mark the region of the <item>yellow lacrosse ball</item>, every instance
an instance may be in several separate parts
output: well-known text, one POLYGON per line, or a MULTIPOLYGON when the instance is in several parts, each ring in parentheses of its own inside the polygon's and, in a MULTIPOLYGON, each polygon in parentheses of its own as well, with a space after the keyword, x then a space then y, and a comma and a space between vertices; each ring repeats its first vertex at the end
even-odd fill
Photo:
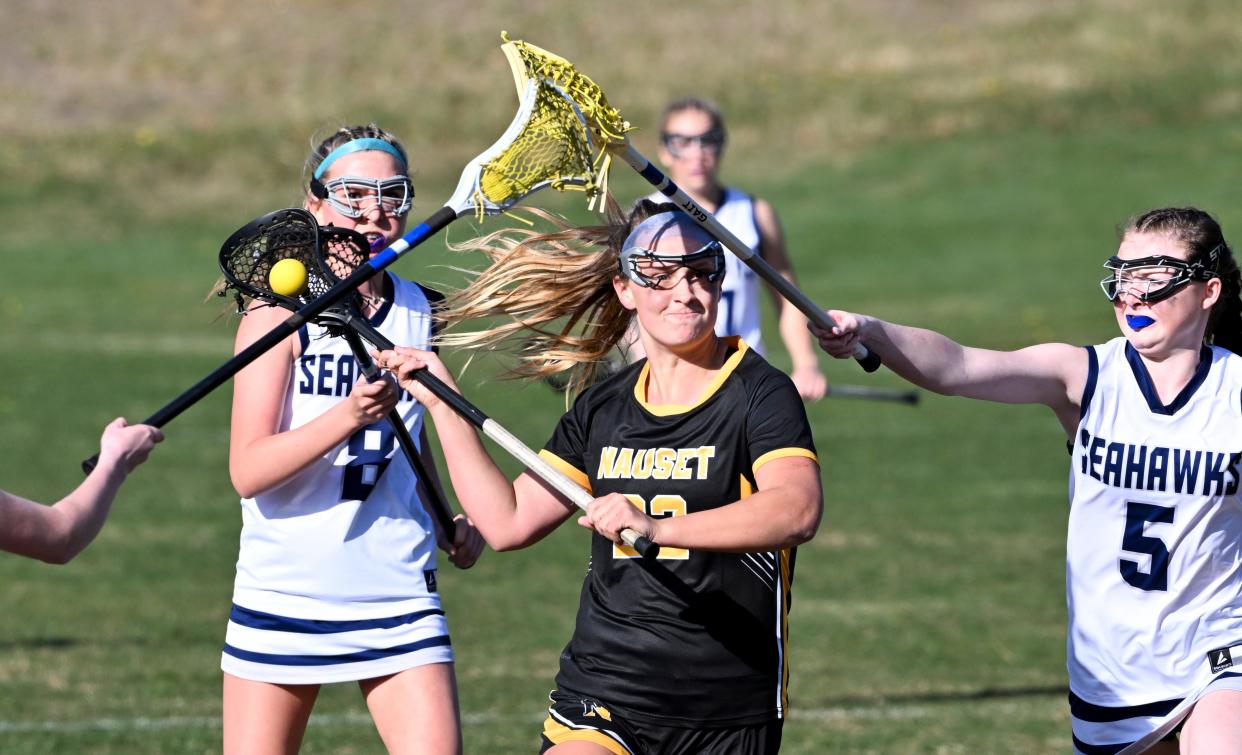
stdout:
POLYGON ((286 258, 280 260, 273 265, 269 273, 269 282, 271 290, 275 293, 284 296, 295 297, 305 290, 308 278, 307 269, 301 261, 291 258, 286 258))

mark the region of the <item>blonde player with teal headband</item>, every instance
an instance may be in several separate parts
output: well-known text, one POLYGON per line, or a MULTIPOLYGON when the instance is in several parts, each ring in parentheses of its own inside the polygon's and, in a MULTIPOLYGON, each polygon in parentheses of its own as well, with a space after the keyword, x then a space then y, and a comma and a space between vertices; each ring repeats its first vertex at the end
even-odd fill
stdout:
POLYGON ((1125 753, 1219 755, 1242 752, 1242 472, 1242 310, 1238 265, 1215 219, 1195 208, 1162 208, 1139 215, 1127 224, 1102 284, 1122 335, 1104 344, 1082 347, 1050 342, 1007 353, 964 347, 937 333, 844 312, 829 312, 837 326, 829 331, 812 327, 823 348, 837 358, 849 357, 861 338, 893 371, 920 386, 940 393, 1008 403, 1041 403, 1051 408, 1069 437, 1071 458, 1067 559, 1069 700, 1075 751, 1087 755, 1125 753))
MULTIPOLYGON (((626 218, 614 213, 608 224, 541 234, 532 229, 509 229, 467 245, 491 255, 494 263, 464 291, 452 297, 445 314, 450 323, 500 315, 501 324, 480 333, 445 336, 454 343, 484 346, 529 334, 532 378, 594 362, 615 346, 634 320, 647 357, 585 390, 556 427, 541 456, 597 496, 578 523, 593 532, 575 631, 563 653, 543 733, 544 752, 759 755, 778 751, 787 704, 787 630, 796 546, 813 537, 822 513, 820 474, 805 408, 792 382, 736 336, 720 337, 713 331, 726 262, 723 247, 675 206, 643 202, 626 218), (619 532, 629 527, 661 546, 657 559, 643 559, 621 542, 619 532), (567 320, 585 324, 582 334, 558 332, 554 325, 567 320)), ((496 550, 528 547, 580 511, 527 472, 510 483, 490 459, 472 427, 409 376, 424 367, 451 384, 445 366, 430 352, 400 349, 378 355, 433 416, 457 497, 496 550)))
MULTIPOLYGON (((481 552, 483 540, 467 521, 458 521, 455 542, 445 541, 419 489, 440 482, 419 479, 398 450, 387 417, 394 406, 421 447, 426 469, 435 470, 422 421, 424 407, 389 381, 367 382, 347 343, 310 323, 236 374, 230 442, 230 474, 242 500, 243 523, 232 606, 222 655, 225 753, 296 752, 321 684, 348 681, 358 682, 383 742, 391 752, 456 753, 462 751, 452 647, 436 581, 436 540, 457 567, 469 568, 481 552)), ((399 239, 414 196, 405 149, 387 132, 374 125, 342 128, 319 144, 306 163, 311 176, 306 206, 320 224, 354 229, 379 250, 399 239)), ((432 308, 439 294, 386 272, 360 287, 363 312, 377 329, 393 341, 426 347, 432 335, 432 308)), ((289 317, 285 310, 253 303, 238 327, 236 347, 239 352, 289 317)))

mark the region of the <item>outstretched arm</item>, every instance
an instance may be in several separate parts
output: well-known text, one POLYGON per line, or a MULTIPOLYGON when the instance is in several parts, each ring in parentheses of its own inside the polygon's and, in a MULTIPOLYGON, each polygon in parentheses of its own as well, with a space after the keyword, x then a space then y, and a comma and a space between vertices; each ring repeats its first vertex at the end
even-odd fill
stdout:
MULTIPOLYGON (((777 312, 779 332, 792 361, 791 378, 803 400, 817 401, 825 395, 828 385, 827 379, 820 368, 813 340, 807 330, 807 319, 798 309, 783 298, 775 288, 767 286, 777 312)), ((783 277, 795 284, 793 268, 786 251, 783 233, 776 212, 767 201, 755 199, 755 218, 760 234, 760 255, 783 277)))
POLYGON ((417 369, 427 369, 451 388, 458 389, 447 369, 434 353, 405 347, 375 354, 376 363, 395 374, 403 387, 423 403, 435 424, 452 485, 462 506, 490 546, 497 551, 518 549, 536 543, 568 517, 575 507, 531 475, 523 474, 511 484, 488 454, 472 425, 458 415, 411 376, 417 369))
POLYGON ((90 544, 102 528, 119 488, 130 472, 147 458, 153 446, 164 438, 160 429, 146 425, 129 426, 122 417, 106 426, 102 437, 98 465, 72 493, 51 506, 46 506, 0 490, 0 549, 55 564, 66 564, 90 544))
POLYGON ((1088 358, 1085 349, 1061 343, 1046 343, 1008 352, 966 347, 935 331, 895 324, 864 315, 832 310, 827 313, 837 323, 833 329, 810 328, 824 350, 836 358, 852 358, 854 348, 861 341, 878 354, 889 369, 916 385, 938 393, 1008 403, 1039 403, 1051 407, 1065 423, 1075 417, 1080 405, 1088 369, 1088 358))

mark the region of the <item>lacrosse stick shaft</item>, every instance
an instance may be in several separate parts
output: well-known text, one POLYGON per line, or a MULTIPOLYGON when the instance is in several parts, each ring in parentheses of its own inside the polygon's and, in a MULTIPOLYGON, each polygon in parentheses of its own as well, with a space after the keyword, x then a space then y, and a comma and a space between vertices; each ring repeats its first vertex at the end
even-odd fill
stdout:
MULTIPOLYGON (((400 413, 395 409, 388 414, 387 418, 406 458, 411 465, 431 502, 431 506, 448 541, 453 544, 455 538, 456 524, 446 502, 433 487, 432 480, 423 464, 419 451, 404 422, 400 413)), ((354 328, 346 326, 343 334, 360 366, 365 377, 372 382, 384 379, 383 373, 375 366, 365 346, 354 328)))
MULTIPOLYGON (((416 370, 412 376, 469 422, 473 424, 540 479, 547 483, 585 512, 593 499, 591 494, 547 462, 499 423, 487 416, 427 370, 416 370)), ((630 529, 623 529, 620 534, 622 540, 645 558, 652 559, 658 556, 659 545, 630 529)))
MULTIPOLYGON (((459 217, 456 211, 445 205, 396 242, 365 263, 322 295, 303 306, 288 318, 145 420, 144 423, 161 428, 229 379, 260 356, 291 335, 310 320, 341 300, 347 294, 388 266, 403 254, 421 243, 459 217)), ((83 470, 88 473, 97 465, 97 454, 82 463, 83 470)))
POLYGON ((145 423, 161 427, 287 337, 382 270, 390 265, 403 254, 421 243, 457 218, 457 213, 447 207, 443 207, 392 245, 360 266, 322 295, 303 306, 281 323, 172 402, 151 416, 145 423))
MULTIPOLYGON (((619 153, 622 159, 637 171, 648 182, 682 209, 709 232, 814 323, 823 328, 832 328, 836 323, 803 292, 787 279, 779 274, 770 264, 746 245, 657 168, 630 144, 625 141, 625 151, 619 153)), ((860 344, 854 357, 867 372, 874 372, 882 364, 876 354, 860 344)))
POLYGON ((919 392, 915 390, 880 388, 868 386, 831 384, 825 394, 829 397, 852 398, 860 399, 899 402, 914 405, 919 404, 920 396, 919 392))
MULTIPOLYGON (((533 473, 584 511, 595 497, 559 470, 552 466, 505 428, 426 369, 418 369, 411 375, 460 416, 480 430, 533 473)), ((620 533, 623 541, 645 558, 655 558, 659 552, 659 545, 629 528, 620 533)), ((393 349, 393 343, 363 320, 345 314, 351 324, 361 336, 381 350, 393 349)))

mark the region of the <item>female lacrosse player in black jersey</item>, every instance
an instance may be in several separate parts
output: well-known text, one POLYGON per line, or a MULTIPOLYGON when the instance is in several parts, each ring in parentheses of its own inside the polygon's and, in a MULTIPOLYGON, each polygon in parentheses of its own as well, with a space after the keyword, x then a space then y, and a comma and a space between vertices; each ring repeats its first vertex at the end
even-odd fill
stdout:
MULTIPOLYGON (((525 374, 540 375, 604 356, 635 318, 648 357, 586 390, 560 421, 541 455, 597 496, 577 522, 595 532, 575 632, 564 652, 543 731, 544 751, 556 753, 766 753, 778 750, 787 702, 787 621, 796 546, 814 536, 823 510, 819 467, 804 408, 793 382, 735 337, 719 338, 713 330, 725 263, 722 247, 674 206, 642 202, 627 219, 614 214, 612 224, 540 234, 528 229, 505 230, 470 245, 491 253, 495 262, 466 289, 450 299, 449 321, 504 314, 512 319, 490 331, 461 335, 455 343, 494 344, 510 335, 527 344, 525 374), (628 527, 660 545, 659 558, 646 561, 620 542, 618 533, 628 527), (570 332, 573 323, 585 323, 583 332, 570 332), (552 327, 567 317, 571 327, 552 327)), ((450 382, 448 372, 434 354, 402 348, 378 355, 433 416, 458 498, 492 547, 501 550, 531 546, 578 510, 527 472, 509 483, 468 425, 409 376, 422 367, 450 382)))
MULTIPOLYGON (((769 202, 723 183, 719 174, 726 144, 726 128, 722 112, 716 104, 699 96, 688 96, 668 103, 660 118, 660 144, 657 154, 670 179, 787 279, 794 280, 794 270, 786 250, 784 236, 777 213, 769 202)), ((716 326, 719 335, 739 335, 761 355, 766 354, 760 327, 760 279, 745 263, 731 254, 725 259, 728 273, 723 284, 716 326)), ((828 381, 820 368, 813 341, 806 330, 806 318, 772 288, 768 287, 777 315, 779 335, 792 360, 791 376, 802 397, 810 402, 821 399, 827 393, 828 381)), ((641 342, 632 343, 628 340, 622 343, 631 359, 641 357, 641 342)), ((657 191, 647 197, 654 201, 665 201, 657 191)))

